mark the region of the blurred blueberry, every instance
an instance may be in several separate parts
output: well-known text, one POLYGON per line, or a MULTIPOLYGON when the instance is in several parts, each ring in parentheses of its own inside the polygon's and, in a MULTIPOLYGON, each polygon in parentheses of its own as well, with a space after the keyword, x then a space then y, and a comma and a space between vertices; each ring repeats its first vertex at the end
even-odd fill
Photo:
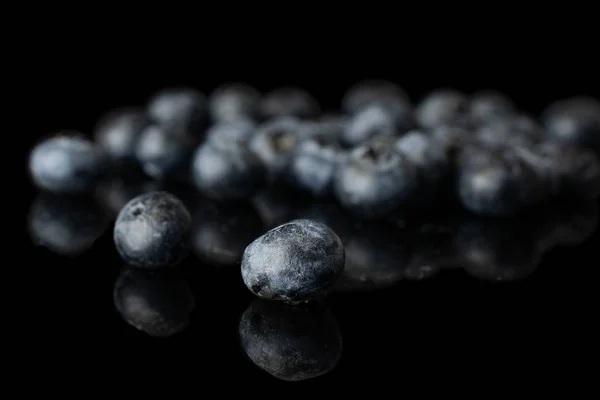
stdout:
POLYGON ((213 121, 220 122, 229 122, 236 121, 240 119, 247 119, 254 120, 258 115, 258 109, 261 98, 261 94, 255 88, 243 83, 229 83, 219 87, 212 92, 209 97, 209 108, 213 121))
POLYGON ((155 94, 150 100, 147 107, 148 114, 153 121, 158 124, 167 132, 176 136, 189 136, 197 138, 202 135, 208 119, 208 108, 207 99, 205 95, 194 89, 190 88, 167 88, 155 94))
POLYGON ((269 119, 283 117, 293 117, 301 119, 315 118, 320 112, 320 107, 316 99, 309 93, 305 90, 297 87, 282 87, 273 90, 265 94, 260 103, 260 113, 263 119, 267 120, 269 119))

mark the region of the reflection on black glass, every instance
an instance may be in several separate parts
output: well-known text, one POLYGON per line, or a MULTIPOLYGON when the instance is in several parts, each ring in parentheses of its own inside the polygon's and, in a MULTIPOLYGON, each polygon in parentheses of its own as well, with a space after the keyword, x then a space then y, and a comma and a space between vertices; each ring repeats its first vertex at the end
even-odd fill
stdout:
POLYGON ((113 295, 115 307, 127 323, 139 330, 156 337, 169 337, 184 330, 189 325, 191 312, 195 306, 195 301, 190 288, 184 279, 179 275, 175 269, 147 270, 125 266, 115 284, 113 295))
POLYGON ((340 359, 342 348, 342 338, 339 326, 336 320, 329 310, 321 306, 305 307, 293 307, 277 302, 271 302, 259 299, 253 302, 243 314, 239 326, 239 333, 243 349, 252 362, 271 375, 284 381, 300 381, 324 375, 334 369, 340 359))
POLYGON ((453 229, 446 223, 438 222, 440 223, 428 223, 420 225, 417 229, 412 238, 413 248, 411 254, 410 260, 404 269, 404 278, 408 280, 422 280, 430 278, 443 270, 449 269, 453 269, 457 267, 457 258, 456 251, 453 245, 453 229))
POLYGON ((109 217, 99 205, 92 199, 87 197, 61 196, 44 193, 40 193, 31 206, 28 218, 28 231, 33 242, 37 245, 43 246, 56 253, 68 256, 78 256, 93 246, 94 242, 104 234, 110 223, 109 217))
POLYGON ((191 238, 193 251, 200 259, 210 264, 221 266, 231 266, 239 263, 246 247, 249 244, 261 234, 263 230, 260 217, 254 208, 248 203, 223 204, 212 202, 207 202, 195 211, 193 221, 191 238))

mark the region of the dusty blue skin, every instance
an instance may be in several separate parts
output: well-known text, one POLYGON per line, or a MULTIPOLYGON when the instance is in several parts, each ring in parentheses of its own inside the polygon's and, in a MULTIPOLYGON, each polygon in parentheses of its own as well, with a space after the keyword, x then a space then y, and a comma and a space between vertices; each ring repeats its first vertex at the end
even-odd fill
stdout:
POLYGON ((241 265, 242 278, 249 290, 260 298, 296 303, 312 300, 327 294, 343 271, 345 260, 344 246, 335 232, 323 224, 309 220, 300 219, 291 221, 270 230, 252 242, 244 252, 241 265))
POLYGON ((332 194, 333 186, 333 178, 338 165, 344 160, 345 152, 337 142, 326 137, 319 136, 303 140, 295 151, 292 158, 289 169, 289 177, 296 186, 302 190, 306 190, 313 195, 319 197, 323 197, 332 194))
POLYGON ((144 110, 134 109, 127 109, 112 111, 101 120, 95 128, 94 137, 95 141, 104 151, 111 160, 122 161, 133 161, 135 158, 135 146, 137 139, 143 130, 148 126, 150 122, 144 110))
POLYGON ((191 312, 195 307, 195 300, 188 284, 173 270, 151 271, 125 266, 117 279, 113 292, 113 301, 118 312, 127 323, 140 331, 155 337, 169 337, 184 330, 189 325, 191 312))
POLYGON ((90 190, 101 177, 106 169, 106 158, 103 152, 92 142, 77 133, 63 133, 39 142, 31 151, 29 159, 29 170, 33 183, 39 188, 51 192, 62 194, 71 194, 84 192, 90 190))
POLYGON ((383 137, 372 141, 351 151, 345 161, 337 168, 334 179, 334 193, 336 197, 345 208, 353 213, 369 218, 381 217, 392 211, 414 203, 415 196, 418 192, 418 175, 416 167, 405 157, 394 149, 393 140, 383 137))
POLYGON ((169 88, 156 93, 150 100, 147 107, 147 113, 153 121, 161 126, 172 135, 197 137, 201 136, 208 119, 208 107, 207 100, 205 95, 191 88, 169 88))
POLYGON ((571 144, 591 148, 598 152, 600 149, 600 101, 587 97, 575 97, 569 99, 558 101, 550 105, 542 114, 542 123, 548 138, 557 142, 571 144))
POLYGON ((309 93, 306 90, 295 87, 282 87, 271 91, 265 94, 260 103, 260 114, 263 120, 282 117, 293 117, 301 119, 313 118, 318 115, 320 111, 320 107, 316 99, 309 93))
POLYGON ((206 133, 206 142, 219 142, 226 144, 233 142, 244 144, 248 143, 255 133, 257 127, 256 123, 251 120, 245 119, 238 119, 238 120, 227 122, 218 122, 209 128, 206 133))
POLYGON ((177 264, 188 254, 188 242, 191 223, 191 217, 189 212, 182 202, 172 194, 162 191, 158 191, 141 195, 129 201, 120 212, 114 225, 114 240, 117 250, 125 262, 131 265, 139 267, 155 268, 177 264))
POLYGON ((42 192, 31 205, 28 217, 28 231, 34 244, 45 247, 51 251, 61 255, 70 256, 77 256, 92 248, 93 244, 105 233, 111 221, 107 213, 89 196, 60 196, 42 192))
POLYGON ((254 88, 246 84, 240 83, 230 83, 217 88, 210 95, 208 101, 209 110, 213 121, 218 122, 229 122, 236 121, 240 119, 248 119, 252 120, 258 118, 258 106, 262 95, 254 88))
POLYGON ((419 127, 428 130, 454 121, 464 114, 468 108, 468 99, 466 95, 457 91, 451 90, 437 90, 426 96, 417 106, 415 113, 416 121, 419 127))
POLYGON ((507 118, 516 113, 516 108, 513 102, 505 95, 501 93, 493 91, 482 91, 473 94, 470 98, 469 101, 467 113, 470 119, 472 119, 477 124, 500 118, 501 119, 507 118))
POLYGON ((375 103, 384 102, 394 102, 403 105, 407 108, 410 108, 410 101, 408 96, 404 90, 399 86, 391 82, 383 80, 366 80, 356 84, 350 88, 348 90, 342 99, 342 107, 343 111, 351 115, 355 114, 364 108, 375 103))
POLYGON ((243 144, 232 142, 228 143, 222 142, 206 142, 197 148, 192 159, 192 176, 193 182, 200 192, 210 198, 220 200, 230 200, 247 198, 262 189, 266 180, 266 170, 260 159, 243 144))
POLYGON ((329 309, 320 307, 310 308, 289 307, 282 304, 258 299, 249 306, 240 319, 239 330, 240 342, 244 351, 253 363, 274 377, 286 381, 300 381, 321 376, 331 371, 337 364, 340 358, 342 350, 342 338, 339 326, 329 309))

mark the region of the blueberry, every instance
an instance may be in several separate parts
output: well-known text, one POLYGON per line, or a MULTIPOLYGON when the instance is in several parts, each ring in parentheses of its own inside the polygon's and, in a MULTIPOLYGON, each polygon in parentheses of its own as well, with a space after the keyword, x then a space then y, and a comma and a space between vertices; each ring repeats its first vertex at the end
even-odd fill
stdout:
POLYGON ((192 225, 192 248, 196 256, 203 261, 216 266, 233 266, 240 262, 245 248, 257 237, 263 232, 263 225, 259 215, 253 207, 247 203, 224 204, 211 202, 199 208, 194 214, 192 225))
POLYGON ((482 91, 473 94, 469 100, 468 110, 468 114, 471 119, 477 123, 484 123, 491 120, 508 118, 516 112, 516 108, 512 101, 505 95, 501 93, 493 91, 482 91))
POLYGON ((270 230, 252 242, 244 251, 241 266, 243 280, 250 291, 260 298, 271 300, 279 300, 294 303, 312 300, 325 294, 329 291, 343 270, 345 261, 344 246, 335 232, 325 225, 311 220, 300 219, 291 221, 270 230))
POLYGON ((67 256, 78 256, 91 248, 95 242, 108 230, 110 219, 94 199, 87 196, 69 196, 41 193, 31 205, 28 217, 28 229, 31 239, 36 245, 43 246, 55 253, 67 256))
POLYGON ((144 176, 134 176, 117 176, 103 181, 96 187, 95 192, 97 198, 102 205, 111 216, 116 217, 120 211, 125 205, 129 201, 135 197, 158 189, 159 187, 156 181, 153 181, 144 176))
POLYGON ((384 102, 394 102, 409 108, 410 101, 405 91, 399 86, 391 82, 383 80, 366 80, 356 84, 350 88, 348 90, 342 99, 342 107, 343 111, 351 115, 360 111, 364 108, 375 103, 384 102))
POLYGON ((511 157, 510 152, 494 151, 479 147, 473 147, 465 151, 461 156, 458 174, 458 196, 463 206, 468 210, 476 214, 494 216, 505 216, 514 215, 533 205, 543 201, 548 195, 548 189, 543 178, 533 168, 518 157, 511 157))
POLYGON ((519 224, 519 220, 500 220, 490 221, 483 219, 468 219, 459 222, 455 242, 457 252, 460 256, 461 263, 469 275, 482 280, 495 281, 512 281, 524 279, 532 274, 540 263, 540 255, 537 249, 536 239, 533 233, 524 222, 519 224))
POLYGON ((257 126, 253 121, 245 119, 239 119, 234 121, 217 123, 209 128, 206 133, 206 142, 219 142, 227 144, 233 142, 244 144, 248 143, 254 134, 257 126))
POLYGON ((270 302, 259 299, 252 303, 242 315, 239 326, 239 334, 242 348, 252 362, 267 373, 279 379, 286 381, 300 381, 321 376, 333 370, 338 363, 342 352, 342 337, 338 323, 328 308, 306 308, 290 307, 283 304, 270 302))
POLYGON ((558 101, 550 105, 542 114, 541 119, 547 135, 550 139, 555 140, 560 143, 567 143, 592 148, 597 151, 600 150, 600 101, 587 97, 575 97, 569 99, 558 101))
POLYGON ((336 141, 331 139, 326 136, 317 136, 306 139, 300 143, 294 152, 289 169, 290 178, 298 188, 309 192, 316 197, 323 197, 331 194, 333 186, 333 177, 338 165, 344 160, 345 153, 336 141))
POLYGON ((475 139, 484 146, 500 148, 508 146, 511 147, 526 147, 539 142, 543 140, 543 131, 540 125, 531 117, 524 115, 517 115, 513 116, 493 119, 482 124, 475 132, 475 139))
POLYGON ((301 140, 305 137, 304 133, 303 126, 299 121, 293 118, 279 118, 261 124, 252 138, 249 143, 250 150, 254 152, 262 161, 267 168, 269 180, 273 182, 279 179, 282 175, 286 173, 294 151, 301 140))
POLYGON ((147 109, 148 114, 154 122, 158 124, 166 131, 175 136, 185 136, 198 137, 202 134, 207 121, 208 109, 206 96, 192 88, 169 88, 156 93, 150 100, 147 109))
POLYGON ((474 134, 473 130, 459 124, 443 124, 429 131, 431 138, 444 147, 444 148, 449 156, 454 153, 474 142, 474 134))
POLYGON ((432 129, 442 125, 450 123, 458 119, 467 112, 468 106, 468 99, 466 95, 457 91, 451 90, 439 90, 431 93, 424 98, 417 106, 415 112, 416 122, 421 128, 428 129, 432 129))
POLYGON ((195 300, 188 284, 173 270, 158 270, 152 271, 139 269, 126 266, 121 272, 115 284, 113 298, 116 309, 127 323, 140 331, 155 337, 169 337, 184 330, 190 324, 190 314, 195 307, 195 300))
POLYGON ((402 279, 404 270, 410 258, 410 250, 406 236, 403 232, 388 222, 379 222, 356 221, 352 230, 345 235, 344 242, 346 257, 346 263, 343 273, 336 283, 335 290, 340 292, 363 291, 368 291, 392 287, 402 279))
POLYGON ((252 195, 262 188, 266 178, 266 170, 261 160, 242 143, 234 142, 215 142, 202 143, 195 151, 192 161, 192 178, 195 185, 202 194, 210 198, 220 200, 243 199, 252 195))
POLYGON ((61 194, 74 194, 90 190, 103 175, 106 165, 106 159, 103 153, 95 144, 76 132, 68 132, 59 134, 41 141, 32 149, 29 159, 29 170, 33 183, 40 189, 61 194))
POLYGON ((189 138, 184 136, 173 136, 162 127, 158 125, 150 125, 141 134, 135 148, 135 155, 143 170, 149 176, 156 179, 184 179, 188 177, 189 161, 193 152, 195 142, 189 138))
POLYGON ((309 137, 318 136, 325 137, 334 141, 339 141, 344 133, 349 121, 346 116, 333 115, 329 115, 313 121, 303 121, 302 126, 303 136, 309 137))
POLYGON ((384 138, 379 138, 352 150, 344 162, 337 168, 334 178, 334 192, 337 198, 344 207, 354 213, 371 218, 382 216, 400 207, 413 203, 418 186, 418 179, 415 166, 405 157, 394 149, 393 142, 384 138))
POLYGON ((182 202, 172 194, 162 191, 158 191, 141 195, 129 201, 120 212, 114 225, 114 242, 119 253, 126 262, 134 266, 153 268, 175 264, 182 260, 187 253, 187 243, 191 222, 191 217, 189 212, 182 202))
POLYGON ((240 83, 230 83, 219 87, 212 92, 209 97, 209 109, 213 120, 217 122, 229 122, 236 121, 240 119, 255 119, 258 114, 258 108, 261 98, 261 94, 254 88, 246 84, 240 83))
POLYGON ((319 114, 320 110, 320 106, 314 97, 305 90, 295 87, 282 87, 273 90, 265 94, 260 104, 260 113, 263 119, 269 119, 281 117, 293 117, 301 119, 313 118, 319 114))
POLYGON ((96 142, 113 161, 125 161, 129 162, 135 160, 135 146, 138 138, 141 133, 149 124, 149 120, 144 111, 132 108, 128 108, 111 112, 102 118, 95 128, 94 137, 96 142))

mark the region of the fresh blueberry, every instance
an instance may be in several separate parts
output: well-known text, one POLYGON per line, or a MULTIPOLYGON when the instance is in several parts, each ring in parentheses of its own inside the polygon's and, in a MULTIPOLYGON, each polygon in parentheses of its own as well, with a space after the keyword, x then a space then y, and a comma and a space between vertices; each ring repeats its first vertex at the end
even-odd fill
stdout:
POLYGON ((190 314, 195 307, 195 299, 188 284, 173 270, 162 270, 150 271, 126 266, 121 272, 115 284, 113 295, 114 304, 118 312, 127 323, 140 331, 155 337, 169 337, 184 330, 190 323, 190 314))
POLYGON ((469 219, 460 221, 455 238, 456 251, 460 256, 461 263, 469 275, 482 280, 495 281, 512 281, 524 279, 532 274, 539 264, 541 255, 538 251, 536 240, 532 232, 525 223, 520 224, 518 220, 499 220, 489 221, 482 219, 469 219))
POLYGON ((73 194, 87 191, 94 187, 106 169, 106 158, 101 150, 92 142, 77 133, 62 133, 41 141, 32 149, 29 159, 29 170, 33 182, 39 189, 61 194, 73 194))
POLYGON ((295 185, 302 190, 305 190, 317 197, 323 197, 331 194, 333 186, 333 177, 338 166, 343 160, 345 156, 345 152, 337 142, 326 136, 315 136, 304 140, 297 147, 293 154, 289 170, 290 178, 295 185))
POLYGON ((549 138, 560 143, 567 143, 592 148, 597 151, 600 150, 600 101, 587 97, 574 97, 574 98, 558 101, 550 105, 542 114, 542 123, 549 138))
POLYGON ((527 147, 543 140, 544 136, 542 127, 532 118, 526 115, 514 115, 503 118, 492 119, 480 125, 476 131, 474 137, 475 140, 485 146, 498 148, 505 147, 527 147))
POLYGON ((109 226, 110 218, 95 201, 87 196, 69 196, 41 193, 31 205, 28 217, 28 230, 32 241, 37 245, 42 246, 57 254, 69 256, 78 256, 92 247, 95 241, 105 233, 109 226))
POLYGON ((200 207, 194 214, 191 237, 193 250, 196 256, 203 261, 216 266, 233 266, 240 262, 245 248, 257 237, 264 232, 263 225, 259 215, 253 207, 246 203, 227 204, 211 202, 200 207))
POLYGON ((344 112, 351 115, 355 114, 365 108, 375 103, 386 102, 384 103, 392 102, 402 105, 409 109, 410 101, 405 91, 399 86, 391 82, 383 80, 366 80, 356 84, 350 88, 348 90, 342 99, 342 108, 344 112))
POLYGON ((226 144, 233 142, 244 144, 248 143, 254 134, 257 126, 255 122, 245 119, 239 119, 234 121, 217 123, 209 128, 206 133, 206 142, 220 142, 226 144))
POLYGON ((428 129, 432 129, 445 124, 451 123, 461 118, 467 112, 469 103, 466 95, 457 91, 451 90, 439 90, 431 93, 424 98, 417 106, 415 112, 416 122, 421 128, 428 129))
POLYGON ((285 117, 272 120, 264 123, 259 126, 256 132, 249 142, 249 147, 261 160, 266 167, 269 181, 273 182, 279 179, 282 175, 286 173, 294 151, 298 145, 305 136, 305 131, 301 122, 293 118, 285 117))
POLYGON ((286 381, 301 381, 321 376, 333 370, 339 361, 342 350, 342 337, 338 323, 328 308, 317 307, 303 308, 293 307, 258 299, 249 306, 242 316, 239 325, 239 334, 242 348, 252 362, 267 373, 279 379, 286 381))
POLYGON ((113 111, 106 115, 97 125, 95 129, 94 136, 96 142, 113 161, 125 161, 129 162, 135 160, 135 146, 138 138, 141 133, 149 124, 149 120, 144 111, 131 108, 113 111))
POLYGON ((172 194, 162 191, 158 191, 141 195, 129 201, 123 208, 117 218, 114 228, 114 241, 117 249, 122 258, 129 264, 135 266, 153 268, 176 264, 182 260, 187 254, 191 217, 189 212, 182 202, 172 194))
POLYGON ((463 152, 460 157, 458 176, 458 196, 463 206, 468 210, 476 214, 494 216, 505 216, 517 214, 529 207, 544 201, 548 196, 548 188, 544 179, 537 171, 518 157, 513 157, 510 152, 496 151, 474 146, 463 152))
POLYGON ((376 103, 366 106, 356 113, 348 123, 341 138, 343 144, 348 147, 353 147, 358 146, 375 137, 380 136, 393 136, 405 132, 412 124, 411 119, 412 117, 404 106, 393 102, 376 103))
POLYGON ((147 109, 148 114, 154 122, 158 124, 166 131, 175 136, 185 136, 198 137, 202 135, 205 126, 207 122, 208 108, 206 96, 194 89, 188 88, 169 88, 156 93, 150 100, 147 109))
POLYGON ((247 198, 260 190, 265 182, 266 178, 266 169, 262 162, 244 143, 214 141, 201 144, 196 150, 192 159, 192 176, 193 182, 200 192, 207 197, 218 200, 230 200, 247 198))
POLYGON ((212 92, 209 97, 209 108, 213 121, 220 122, 229 122, 236 121, 240 119, 248 119, 252 120, 256 118, 258 114, 258 108, 261 98, 261 94, 254 88, 246 84, 240 83, 230 83, 219 87, 212 92))
POLYGON ((477 123, 484 123, 496 119, 502 119, 510 117, 516 112, 516 108, 512 101, 505 95, 501 93, 493 91, 483 91, 473 94, 469 100, 468 109, 468 114, 471 119, 477 123))
POLYGON ((291 221, 270 230, 252 242, 244 251, 241 266, 243 281, 250 291, 260 298, 271 300, 280 300, 292 303, 308 301, 326 295, 344 269, 345 256, 343 244, 335 232, 325 225, 311 220, 300 219, 291 221))
POLYGON ((144 172, 149 176, 156 179, 187 179, 189 172, 189 162, 193 152, 195 142, 188 137, 184 136, 173 136, 162 127, 158 125, 149 125, 141 134, 135 148, 135 155, 144 172))
POLYGON ((269 119, 283 117, 293 117, 301 119, 307 119, 316 117, 320 111, 320 107, 316 99, 309 93, 306 90, 295 87, 282 87, 268 92, 262 99, 260 105, 260 113, 263 119, 267 120, 269 119))
POLYGON ((416 168, 407 158, 394 149, 393 141, 385 137, 375 139, 364 145, 353 149, 348 155, 343 163, 337 168, 334 178, 334 193, 342 205, 351 212, 367 217, 373 218, 382 216, 403 206, 414 203, 418 187, 418 178, 416 168))

